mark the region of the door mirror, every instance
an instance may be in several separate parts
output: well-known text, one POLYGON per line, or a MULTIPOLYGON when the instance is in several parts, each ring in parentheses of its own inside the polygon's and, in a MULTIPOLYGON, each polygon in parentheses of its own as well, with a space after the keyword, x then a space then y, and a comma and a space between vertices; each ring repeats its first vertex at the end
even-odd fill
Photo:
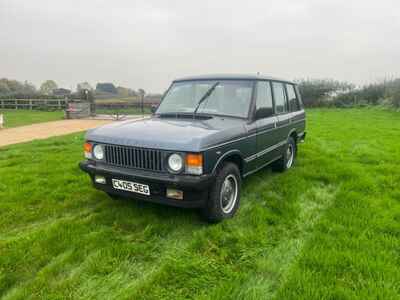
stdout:
POLYGON ((153 115, 156 111, 158 107, 158 106, 153 104, 152 106, 151 104, 151 112, 153 115))
POLYGON ((256 113, 255 117, 256 119, 257 120, 269 117, 273 115, 273 111, 272 108, 261 108, 257 110, 256 113))

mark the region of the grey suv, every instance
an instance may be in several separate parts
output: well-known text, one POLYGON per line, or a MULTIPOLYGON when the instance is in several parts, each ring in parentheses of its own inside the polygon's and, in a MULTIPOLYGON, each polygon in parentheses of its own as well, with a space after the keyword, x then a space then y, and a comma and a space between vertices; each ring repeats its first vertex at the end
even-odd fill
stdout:
POLYGON ((305 114, 299 92, 295 83, 285 80, 262 76, 246 75, 213 75, 181 78, 173 81, 158 107, 150 118, 138 121, 127 121, 110 124, 88 131, 86 136, 85 151, 86 160, 80 163, 81 169, 89 174, 95 187, 106 192, 111 196, 123 196, 182 207, 200 208, 206 218, 211 222, 217 222, 234 215, 239 206, 242 179, 266 166, 271 164, 274 170, 283 171, 292 167, 296 156, 298 144, 305 140, 305 114))

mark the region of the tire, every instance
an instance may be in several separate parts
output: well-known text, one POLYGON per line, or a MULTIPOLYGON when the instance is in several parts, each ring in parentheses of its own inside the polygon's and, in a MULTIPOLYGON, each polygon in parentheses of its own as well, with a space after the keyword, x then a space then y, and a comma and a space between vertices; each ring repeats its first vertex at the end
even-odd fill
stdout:
POLYGON ((293 137, 289 137, 287 143, 284 148, 283 153, 281 158, 274 163, 273 163, 272 167, 274 171, 283 172, 291 168, 295 162, 296 155, 297 151, 297 146, 295 141, 293 137))
POLYGON ((229 162, 227 162, 218 170, 215 182, 210 190, 209 197, 202 211, 203 216, 209 223, 216 223, 228 218, 230 218, 234 216, 239 206, 241 187, 241 177, 240 172, 236 164, 229 162))

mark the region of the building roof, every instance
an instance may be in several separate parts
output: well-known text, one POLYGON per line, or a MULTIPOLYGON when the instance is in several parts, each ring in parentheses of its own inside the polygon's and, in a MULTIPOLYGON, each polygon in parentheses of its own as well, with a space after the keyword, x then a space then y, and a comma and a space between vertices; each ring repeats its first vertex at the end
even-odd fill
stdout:
POLYGON ((292 81, 274 77, 262 75, 246 74, 208 74, 210 75, 205 75, 191 76, 179 78, 174 80, 175 81, 182 81, 201 80, 273 80, 286 82, 290 83, 294 83, 292 81))

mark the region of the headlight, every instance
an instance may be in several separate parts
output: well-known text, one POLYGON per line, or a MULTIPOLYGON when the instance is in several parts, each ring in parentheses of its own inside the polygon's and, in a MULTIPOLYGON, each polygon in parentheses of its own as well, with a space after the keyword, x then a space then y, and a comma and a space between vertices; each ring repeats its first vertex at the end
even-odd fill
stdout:
POLYGON ((104 150, 102 145, 95 145, 93 148, 93 153, 94 157, 98 160, 102 160, 104 157, 104 150))
POLYGON ((183 168, 183 160, 181 156, 182 155, 177 154, 173 154, 169 156, 168 161, 168 166, 170 170, 174 172, 178 172, 182 170, 183 168))

